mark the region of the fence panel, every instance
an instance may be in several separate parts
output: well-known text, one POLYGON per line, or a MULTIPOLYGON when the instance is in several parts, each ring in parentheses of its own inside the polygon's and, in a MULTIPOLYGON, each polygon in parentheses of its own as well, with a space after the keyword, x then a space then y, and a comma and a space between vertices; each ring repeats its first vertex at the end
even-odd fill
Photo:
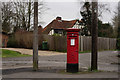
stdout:
POLYGON ((54 36, 46 35, 47 34, 43 35, 43 41, 47 41, 48 42, 48 46, 49 50, 55 50, 55 43, 54 36))
POLYGON ((112 38, 110 38, 109 42, 110 46, 110 50, 112 50, 116 49, 116 39, 112 38))
MULTIPOLYGON (((66 36, 52 36, 44 34, 42 35, 37 36, 40 38, 38 38, 39 40, 39 49, 43 48, 42 47, 42 41, 47 41, 48 43, 49 50, 64 51, 68 50, 67 49, 67 40, 66 36)), ((28 48, 32 48, 33 44, 33 34, 31 33, 26 33, 23 35, 20 34, 22 33, 19 33, 15 35, 15 39, 19 47, 28 48)), ((98 37, 98 50, 112 50, 116 49, 116 39, 114 38, 108 38, 98 37)), ((80 36, 79 39, 79 50, 82 51, 90 51, 92 46, 90 45, 92 45, 91 42, 91 36, 80 36)))
MULTIPOLYGON (((48 42, 49 50, 64 51, 68 50, 67 49, 67 38, 64 36, 57 36, 43 35, 44 37, 43 36, 44 40, 46 40, 48 42)), ((98 37, 98 49, 99 51, 104 50, 111 50, 116 49, 116 39, 114 38, 110 38, 98 37)), ((79 46, 80 47, 79 50, 82 51, 91 51, 92 44, 91 43, 91 36, 81 36, 80 38, 79 36, 79 41, 80 39, 79 43, 80 41, 79 46)))
POLYGON ((65 36, 55 36, 54 40, 55 42, 55 50, 60 51, 66 51, 67 49, 67 40, 65 36))
MULTIPOLYGON (((116 39, 114 38, 110 38, 98 37, 98 49, 99 51, 104 50, 111 50, 116 49, 116 39)), ((80 39, 79 43, 80 41, 80 51, 90 51, 92 46, 91 41, 91 36, 81 36, 80 39)))

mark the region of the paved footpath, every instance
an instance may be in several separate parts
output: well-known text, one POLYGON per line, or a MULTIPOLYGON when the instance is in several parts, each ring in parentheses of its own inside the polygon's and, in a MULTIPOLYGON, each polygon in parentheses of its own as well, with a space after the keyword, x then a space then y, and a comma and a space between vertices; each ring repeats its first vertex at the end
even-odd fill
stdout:
MULTIPOLYGON (((87 73, 81 74, 83 73, 77 74, 70 74, 62 73, 65 71, 66 67, 66 53, 55 52, 51 51, 39 51, 39 71, 36 72, 32 71, 32 57, 26 57, 8 58, 3 58, 3 77, 6 78, 118 78, 118 56, 117 58, 118 52, 116 51, 107 51, 99 52, 98 55, 98 66, 99 70, 101 70, 104 72, 87 73)), ((84 53, 79 55, 79 68, 82 69, 86 69, 90 68, 90 53, 84 53)), ((32 56, 32 50, 28 49, 8 48, 6 49, 17 51, 22 53, 23 54, 31 54, 32 56)))
MULTIPOLYGON (((5 49, 10 50, 17 51, 23 54, 33 55, 33 50, 32 49, 28 49, 18 48, 2 48, 5 49)), ((64 54, 66 53, 52 51, 47 51, 39 50, 38 53, 39 56, 48 56, 57 55, 64 54)))

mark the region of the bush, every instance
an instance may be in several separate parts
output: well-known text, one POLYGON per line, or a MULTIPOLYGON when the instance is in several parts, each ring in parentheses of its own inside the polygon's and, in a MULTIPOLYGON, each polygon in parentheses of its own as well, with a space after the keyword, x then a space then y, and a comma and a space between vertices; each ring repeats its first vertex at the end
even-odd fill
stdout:
POLYGON ((120 50, 120 38, 117 38, 117 43, 116 44, 117 50, 120 50))
POLYGON ((61 34, 54 33, 53 36, 61 36, 61 34))
POLYGON ((9 37, 8 41, 7 46, 10 47, 16 48, 17 46, 17 41, 16 43, 15 37, 11 36, 13 37, 9 37))

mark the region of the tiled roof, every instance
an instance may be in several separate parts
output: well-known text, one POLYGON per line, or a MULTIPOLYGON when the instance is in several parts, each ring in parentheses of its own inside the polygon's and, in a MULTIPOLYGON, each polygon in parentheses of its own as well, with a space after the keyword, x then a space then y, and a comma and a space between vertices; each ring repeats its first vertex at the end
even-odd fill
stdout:
POLYGON ((73 20, 69 21, 54 19, 56 20, 54 20, 45 27, 42 31, 43 34, 48 34, 51 30, 52 29, 61 29, 72 28, 78 20, 73 20))

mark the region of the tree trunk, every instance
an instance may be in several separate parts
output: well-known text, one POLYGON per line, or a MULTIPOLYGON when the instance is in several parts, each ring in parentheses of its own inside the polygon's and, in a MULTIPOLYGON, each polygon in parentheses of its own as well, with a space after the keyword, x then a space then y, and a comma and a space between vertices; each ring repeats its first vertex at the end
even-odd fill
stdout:
POLYGON ((34 3, 34 32, 33 45, 33 70, 37 71, 38 69, 38 1, 36 0, 34 3))
POLYGON ((28 15, 28 23, 27 30, 29 31, 30 26, 31 14, 31 0, 29 0, 28 13, 29 17, 28 15))
POLYGON ((98 59, 97 50, 97 44, 98 30, 98 4, 97 0, 95 1, 97 2, 92 2, 92 48, 91 61, 91 71, 96 70, 98 69, 97 64, 97 57, 98 59))

